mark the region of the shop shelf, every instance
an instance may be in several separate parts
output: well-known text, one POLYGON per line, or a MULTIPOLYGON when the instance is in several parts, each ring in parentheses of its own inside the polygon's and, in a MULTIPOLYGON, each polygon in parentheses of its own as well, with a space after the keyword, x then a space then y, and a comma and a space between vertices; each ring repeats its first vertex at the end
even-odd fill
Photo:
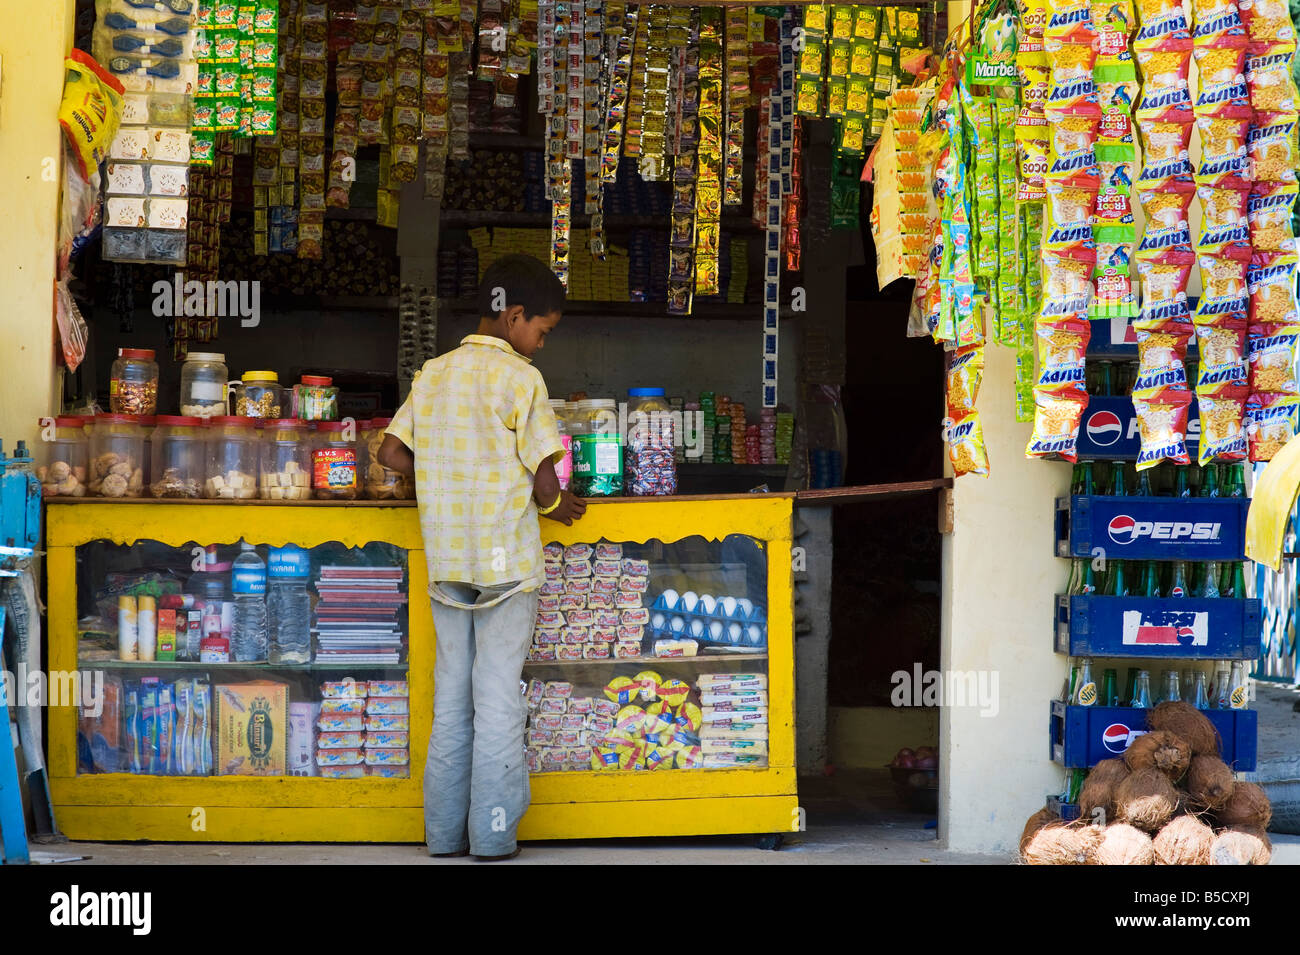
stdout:
POLYGON ((1249 498, 1222 498, 1120 497, 1076 495, 1057 499, 1055 521, 1056 557, 1093 557, 1098 547, 1109 559, 1221 561, 1244 560, 1244 534, 1249 498))
MULTIPOLYGON (((1090 767, 1103 759, 1120 756, 1135 737, 1146 732, 1146 709, 1126 707, 1073 706, 1054 699, 1050 705, 1049 737, 1051 760, 1069 769, 1090 767)), ((1204 714, 1215 726, 1221 741, 1221 759, 1236 771, 1246 772, 1255 770, 1257 749, 1256 735, 1258 716, 1254 710, 1204 710, 1204 714)))
MULTIPOLYGON (((1091 396, 1078 435, 1077 451, 1080 460, 1135 461, 1141 448, 1136 414, 1131 396, 1091 396)), ((1193 397, 1188 414, 1186 442, 1189 453, 1194 461, 1199 447, 1200 426, 1198 405, 1193 397)))
POLYGON ((733 661, 749 661, 766 660, 769 656, 765 653, 701 653, 692 657, 663 657, 645 656, 628 658, 589 659, 570 661, 525 661, 524 668, 559 667, 569 668, 582 666, 609 667, 623 664, 668 666, 706 662, 708 666, 722 660, 733 661))
POLYGON ((1075 656, 1114 657, 1191 660, 1196 659, 1254 659, 1258 652, 1261 611, 1260 599, 1204 598, 1154 598, 1087 595, 1057 595, 1055 633, 1055 652, 1075 656))
POLYGON ((189 661, 154 661, 86 660, 78 663, 79 669, 97 669, 121 671, 151 671, 158 670, 169 671, 206 670, 221 671, 250 669, 269 672, 282 671, 308 672, 313 671, 377 670, 405 670, 407 665, 403 663, 389 664, 333 662, 316 662, 305 664, 272 664, 264 662, 251 663, 247 662, 209 663, 189 661))

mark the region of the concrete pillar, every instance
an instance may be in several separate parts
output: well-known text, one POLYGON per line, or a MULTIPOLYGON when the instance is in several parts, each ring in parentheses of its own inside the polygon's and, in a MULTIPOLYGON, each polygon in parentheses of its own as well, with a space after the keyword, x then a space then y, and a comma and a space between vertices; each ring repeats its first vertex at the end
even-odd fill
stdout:
POLYGON ((833 506, 797 507, 794 514, 795 608, 796 709, 796 765, 800 775, 818 774, 825 768, 828 758, 828 680, 833 551, 833 506))

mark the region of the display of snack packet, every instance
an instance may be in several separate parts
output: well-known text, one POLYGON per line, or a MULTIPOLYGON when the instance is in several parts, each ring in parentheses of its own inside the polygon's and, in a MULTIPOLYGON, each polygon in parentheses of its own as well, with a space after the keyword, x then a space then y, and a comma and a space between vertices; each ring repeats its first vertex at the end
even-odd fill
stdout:
POLYGON ((1049 163, 1048 155, 1050 148, 1046 135, 1046 127, 1033 127, 1033 133, 1018 128, 1016 144, 1019 172, 1016 198, 1019 202, 1026 203, 1042 200, 1045 196, 1045 176, 1049 163))
POLYGON ((1291 253, 1257 253, 1252 257, 1246 276, 1249 301, 1249 319, 1251 326, 1264 325, 1284 325, 1294 323, 1300 320, 1295 294, 1296 256, 1291 253))
POLYGON ((1097 189, 1076 186, 1056 179, 1045 184, 1050 226, 1046 242, 1047 248, 1058 248, 1077 240, 1069 237, 1069 230, 1076 227, 1091 227, 1098 199, 1097 189))
POLYGON ((986 97, 973 97, 973 110, 967 110, 967 118, 973 126, 974 148, 975 219, 973 233, 975 244, 974 268, 976 275, 986 279, 996 275, 998 264, 998 194, 996 112, 993 101, 986 97))
POLYGON ((1128 317, 1136 315, 1138 306, 1133 284, 1132 263, 1133 242, 1131 238, 1121 241, 1097 240, 1097 256, 1093 274, 1094 294, 1088 311, 1091 318, 1105 318, 1128 317))
POLYGON ((950 353, 948 368, 946 375, 946 401, 947 415, 955 420, 974 410, 982 378, 985 358, 983 345, 972 345, 959 348, 950 353))
POLYGON ((1300 100, 1292 71, 1295 47, 1293 43, 1269 45, 1251 53, 1244 58, 1244 70, 1248 107, 1259 112, 1294 112, 1300 108, 1300 100))
POLYGON ((1118 82, 1098 81, 1098 92, 1101 117, 1098 129, 1097 150, 1099 160, 1121 160, 1131 162, 1135 157, 1134 146, 1133 105, 1138 86, 1134 80, 1118 82))
POLYGON ((1248 39, 1252 46, 1267 46, 1283 43, 1295 47, 1296 35, 1287 0, 1240 0, 1239 7, 1241 18, 1246 28, 1248 39))
POLYGON ((1052 69, 1043 110, 1049 125, 1066 116, 1100 119, 1101 110, 1097 87, 1093 74, 1093 65, 1096 59, 1096 50, 1087 45, 1049 40, 1043 45, 1052 69))
POLYGON ((1196 46, 1206 46, 1218 48, 1246 48, 1248 40, 1238 7, 1238 0, 1193 0, 1193 41, 1196 46))
POLYGON ((1251 395, 1246 403, 1245 424, 1249 445, 1249 461, 1254 462, 1269 462, 1283 446, 1294 437, 1296 430, 1297 412, 1300 408, 1300 395, 1280 393, 1276 394, 1261 393, 1251 395))
POLYGON ((1135 116, 1140 125, 1150 122, 1166 122, 1189 123, 1193 121, 1192 99, 1188 81, 1191 52, 1190 40, 1186 47, 1173 49, 1165 48, 1138 49, 1136 57, 1142 78, 1142 86, 1135 110, 1135 116))
POLYGON ((1063 250, 1048 249, 1045 245, 1042 253, 1043 265, 1043 302, 1040 314, 1045 318, 1085 315, 1091 302, 1094 289, 1092 280, 1096 262, 1096 246, 1089 238, 1063 250))
POLYGON ((1139 260, 1137 265, 1142 301, 1141 319, 1149 323, 1172 321, 1190 321, 1190 308, 1187 299, 1187 288, 1194 259, 1189 257, 1186 261, 1167 261, 1139 260))
POLYGON ((1247 340, 1247 360, 1249 367, 1249 383, 1252 393, 1279 393, 1300 391, 1300 387, 1294 367, 1297 343, 1300 338, 1300 324, 1279 325, 1252 325, 1247 340))
POLYGON ((1280 252, 1292 253, 1296 251, 1296 240, 1293 230, 1292 212, 1300 195, 1300 185, 1293 181, 1285 182, 1256 182, 1245 201, 1245 214, 1249 227, 1249 240, 1254 252, 1280 252))
POLYGON ((1035 410, 1033 431, 1025 453, 1027 457, 1061 458, 1072 463, 1077 459, 1077 442, 1079 426, 1088 402, 1087 393, 1076 388, 1039 387, 1034 389, 1035 410))
POLYGON ((1295 137, 1297 125, 1297 114, 1257 112, 1248 131, 1246 145, 1252 166, 1254 181, 1290 182, 1296 179, 1296 158, 1295 137))
POLYGON ((1098 31, 1092 17, 1092 8, 1089 0, 1047 0, 1047 19, 1043 29, 1044 45, 1053 40, 1061 42, 1089 46, 1096 40, 1098 31))
POLYGON ((998 98, 995 103, 998 144, 998 190, 999 194, 998 223, 999 238, 998 251, 997 294, 998 308, 995 318, 995 336, 998 342, 1012 348, 1018 336, 1019 323, 1027 316, 1021 294, 1019 272, 1022 249, 1018 224, 1018 212, 1015 199, 1018 189, 1015 152, 1015 126, 1017 109, 1013 100, 998 98))
POLYGON ((1195 331, 1192 321, 1163 321, 1139 319, 1135 324, 1138 342, 1139 364, 1132 388, 1133 395, 1148 397, 1170 388, 1186 389, 1187 382, 1184 362, 1188 343, 1195 331))
POLYGON ((1186 441, 1187 422, 1192 393, 1186 389, 1166 388, 1148 396, 1133 395, 1133 403, 1138 420, 1140 447, 1136 467, 1139 471, 1148 469, 1166 460, 1176 464, 1190 464, 1186 441))
POLYGON ((1203 42, 1198 38, 1195 42, 1193 55, 1197 68, 1197 84, 1193 104, 1194 115, 1224 118, 1250 118, 1252 108, 1244 72, 1246 53, 1245 47, 1223 43, 1214 44, 1203 42))
POLYGON ((1039 371, 1036 384, 1040 388, 1072 388, 1086 392, 1085 369, 1085 356, 1091 328, 1085 314, 1051 319, 1041 319, 1036 323, 1035 332, 1038 341, 1039 371))
POLYGON ((1215 315, 1212 321, 1197 314, 1195 321, 1195 331, 1198 350, 1198 362, 1196 388, 1198 399, 1210 395, 1239 394, 1244 397, 1248 383, 1247 354, 1247 326, 1244 314, 1215 315))
POLYGON ((1236 258, 1207 256, 1198 257, 1202 288, 1202 293, 1197 302, 1194 319, 1199 323, 1212 324, 1222 319, 1237 316, 1244 322, 1248 314, 1249 302, 1247 287, 1247 276, 1249 261, 1236 258))
POLYGON ((1194 186, 1191 182, 1165 183, 1164 188, 1138 187, 1138 199, 1148 220, 1135 254, 1136 259, 1169 264, 1190 264, 1194 259, 1189 217, 1194 186))
POLYGON ((1145 50, 1159 50, 1190 49, 1192 42, 1189 23, 1181 0, 1137 0, 1139 27, 1133 37, 1132 46, 1138 54, 1145 50))
POLYGON ((1239 395, 1204 395, 1199 392, 1197 398, 1200 429, 1198 463, 1203 466, 1213 461, 1236 462, 1245 460, 1248 450, 1248 442, 1245 425, 1246 398, 1239 395))
POLYGON ((986 476, 990 473, 987 454, 978 411, 972 410, 949 426, 948 433, 948 455, 955 475, 960 476, 972 473, 986 476))
POLYGON ((1035 366, 1034 343, 1035 337, 1032 323, 1022 322, 1016 348, 1015 394, 1016 402, 1016 421, 1022 423, 1033 421, 1035 414, 1035 394, 1034 390, 1035 366))

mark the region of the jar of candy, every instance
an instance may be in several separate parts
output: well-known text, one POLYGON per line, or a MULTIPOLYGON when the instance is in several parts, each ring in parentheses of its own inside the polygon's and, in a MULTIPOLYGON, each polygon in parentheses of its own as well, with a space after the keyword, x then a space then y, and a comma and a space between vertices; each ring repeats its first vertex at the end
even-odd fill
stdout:
POLYGON ((260 452, 259 481, 259 495, 262 499, 298 501, 311 499, 312 442, 313 430, 311 424, 293 419, 271 419, 260 422, 262 434, 260 452))
POLYGON ((322 500, 356 500, 360 495, 357 442, 348 438, 348 428, 354 428, 355 424, 333 421, 321 421, 316 424, 316 434, 312 452, 312 479, 313 497, 322 500))
POLYGON ((157 417, 157 426, 152 435, 150 460, 151 468, 150 492, 154 498, 201 498, 205 470, 206 436, 204 430, 204 419, 194 416, 164 416, 157 417))
POLYGON ((338 388, 332 386, 332 377, 303 375, 300 383, 292 388, 292 415, 302 420, 313 421, 336 421, 338 417, 338 388))
POLYGON ((88 441, 79 416, 59 416, 53 420, 53 439, 49 443, 49 465, 37 469, 37 475, 42 485, 42 495, 46 497, 81 497, 86 495, 88 451, 88 441))
POLYGON ((633 388, 628 391, 627 418, 627 435, 624 459, 625 491, 628 496, 655 496, 676 494, 677 476, 674 448, 676 431, 670 407, 663 388, 633 388))
POLYGON ((569 403, 561 399, 550 399, 549 404, 555 416, 561 442, 565 451, 564 456, 560 461, 555 463, 555 470, 561 489, 568 489, 571 480, 572 470, 572 438, 567 410, 569 403))
POLYGON ((139 416, 124 414, 104 414, 96 417, 89 445, 88 483, 87 488, 88 495, 115 498, 142 496, 144 484, 145 432, 139 416))
POLYGON ((391 418, 374 418, 360 426, 360 436, 366 459, 365 473, 365 496, 371 500, 410 499, 414 496, 410 484, 405 476, 380 464, 378 458, 379 449, 382 445, 386 428, 391 424, 391 418))
POLYGON ((182 415, 204 419, 227 414, 228 370, 223 353, 188 352, 181 369, 180 408, 182 415))
POLYGON ((159 372, 153 349, 123 348, 111 367, 110 388, 110 408, 113 413, 137 415, 151 415, 155 413, 159 372))
POLYGON ((572 472, 570 491, 579 496, 616 496, 623 493, 623 458, 616 406, 614 399, 586 399, 578 402, 571 438, 572 454, 572 472))
POLYGON ((204 497, 211 499, 230 499, 247 500, 256 498, 259 461, 259 442, 254 419, 241 416, 218 416, 211 419, 207 429, 204 497))
POLYGON ((281 419, 283 412, 283 390, 279 384, 276 371, 246 371, 234 388, 235 395, 234 410, 236 415, 264 419, 281 419))

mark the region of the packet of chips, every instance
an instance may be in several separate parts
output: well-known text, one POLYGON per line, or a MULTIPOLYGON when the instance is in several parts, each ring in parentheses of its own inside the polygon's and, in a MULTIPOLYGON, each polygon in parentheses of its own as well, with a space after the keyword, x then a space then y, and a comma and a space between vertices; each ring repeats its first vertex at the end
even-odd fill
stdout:
POLYGON ((1199 359, 1196 386, 1197 396, 1237 393, 1244 398, 1248 382, 1246 342, 1247 328, 1245 315, 1239 313, 1215 316, 1211 319, 1198 314, 1194 320, 1199 359))
POLYGON ((1203 116, 1199 116, 1195 124, 1199 132, 1201 158, 1194 175, 1195 182, 1199 185, 1210 185, 1229 189, 1246 190, 1250 188, 1250 163, 1246 145, 1250 123, 1248 119, 1203 116))
POLYGON ((1045 176, 1049 163, 1048 155, 1050 147, 1044 127, 1034 127, 1036 131, 1033 136, 1023 134, 1018 127, 1016 145, 1019 171, 1016 200, 1025 203, 1040 201, 1045 197, 1045 176))
POLYGON ((1252 393, 1279 393, 1300 391, 1294 366, 1295 362, 1297 342, 1300 338, 1300 324, 1280 325, 1251 325, 1247 341, 1247 360, 1249 367, 1249 383, 1252 393))
POLYGON ((1035 337, 1031 323, 1025 321, 1021 326, 1016 348, 1015 394, 1016 398, 1016 421, 1022 423, 1034 421, 1035 411, 1034 379, 1035 373, 1034 341, 1035 337))
POLYGON ((1145 50, 1159 50, 1190 49, 1192 44, 1189 24, 1181 0, 1137 0, 1140 26, 1133 38, 1133 47, 1139 54, 1145 50))
POLYGON ((1138 88, 1135 81, 1121 82, 1099 82, 1098 88, 1101 117, 1098 129, 1097 152, 1100 161, 1112 160, 1132 161, 1135 155, 1132 118, 1134 97, 1138 88))
POLYGON ((1092 300, 1093 288, 1092 278, 1096 263, 1096 245, 1090 238, 1066 250, 1048 250, 1045 246, 1042 252, 1043 266, 1043 299, 1041 313, 1047 319, 1085 315, 1092 300))
MULTIPOLYGON (((1134 396, 1150 397, 1170 388, 1187 389, 1187 380, 1184 362, 1188 343, 1195 331, 1192 321, 1141 318, 1134 323, 1138 342, 1139 363, 1132 390, 1134 396)), ((1144 302, 1144 317, 1148 305, 1144 302)))
POLYGON ((1275 394, 1260 393, 1251 395, 1246 404, 1245 425, 1249 443, 1249 461, 1254 462, 1269 462, 1283 446, 1294 437, 1296 430, 1297 412, 1300 407, 1300 395, 1283 393, 1275 394))
POLYGON ((1134 25, 1134 12, 1131 0, 1093 0, 1091 15, 1098 32, 1095 72, 1099 83, 1132 82, 1136 77, 1129 41, 1134 25))
POLYGON ((1242 461, 1247 457, 1248 443, 1245 425, 1245 409, 1246 401, 1245 396, 1200 394, 1199 389, 1197 398, 1200 428, 1198 463, 1203 466, 1213 461, 1234 462, 1242 461))
POLYGON ((1253 180, 1257 181, 1288 182, 1296 179, 1295 135, 1298 116, 1294 113, 1265 113, 1257 112, 1247 135, 1246 147, 1252 163, 1253 180))
POLYGON ((1042 64, 1022 62, 1018 64, 1020 79, 1020 95, 1021 107, 1017 117, 1017 126, 1028 127, 1040 127, 1046 125, 1045 106, 1051 82, 1051 71, 1044 60, 1042 64))
POLYGON ((1244 261, 1249 259, 1252 253, 1249 230, 1245 221, 1240 220, 1217 224, 1207 223, 1204 215, 1195 248, 1198 255, 1205 255, 1216 258, 1235 258, 1244 261))
POLYGON ((1134 235, 1134 221, 1131 198, 1133 186, 1133 162, 1129 161, 1099 161, 1100 186, 1096 201, 1095 219, 1098 229, 1097 241, 1106 241, 1108 236, 1105 230, 1117 226, 1126 227, 1121 233, 1110 233, 1109 238, 1123 237, 1131 243, 1134 235))
POLYGON ((1221 320, 1236 316, 1245 321, 1248 314, 1249 302, 1247 291, 1247 275, 1249 261, 1227 257, 1199 256, 1198 261, 1202 283, 1202 293, 1198 300, 1194 319, 1199 323, 1215 324, 1221 320))
POLYGON ((1190 41, 1185 48, 1138 49, 1136 55, 1143 82, 1135 113, 1139 125, 1156 122, 1192 123, 1194 116, 1188 79, 1191 50, 1190 41))
POLYGON ((1242 20, 1247 30, 1247 36, 1252 47, 1260 46, 1264 47, 1280 44, 1289 44, 1294 50, 1296 38, 1287 0, 1240 0, 1239 7, 1242 20))
POLYGON ((1244 65, 1249 107, 1258 112, 1294 112, 1300 108, 1300 101, 1292 72, 1292 63, 1294 56, 1294 44, 1271 46, 1245 57, 1244 65))
POLYGON ((1065 116, 1073 116, 1100 119, 1101 111, 1097 88, 1093 73, 1096 52, 1091 46, 1049 40, 1043 44, 1051 65, 1051 73, 1044 105, 1044 114, 1050 125, 1065 116))
POLYGON ((957 420, 974 409, 982 377, 984 364, 984 345, 972 345, 960 348, 950 353, 948 370, 946 376, 946 400, 947 414, 951 419, 957 420))
POLYGON ((1133 402, 1138 421, 1140 446, 1136 467, 1139 472, 1153 467, 1165 460, 1184 465, 1190 462, 1186 441, 1187 422, 1192 393, 1184 388, 1165 388, 1147 396, 1134 396, 1133 402))
POLYGON ((1300 194, 1300 186, 1293 182, 1257 182, 1246 199, 1245 208, 1246 218, 1249 224, 1249 236, 1251 245, 1256 252, 1285 252, 1292 253, 1296 251, 1296 241, 1293 231, 1292 211, 1300 194))
POLYGON ((1093 44, 1097 36, 1097 27, 1093 20, 1090 0, 1047 0, 1047 19, 1043 30, 1044 46, 1048 48, 1051 41, 1089 46, 1093 44))
POLYGON ((1297 309, 1295 282, 1297 257, 1291 253, 1256 253, 1252 257, 1246 276, 1249 301, 1249 320, 1251 326, 1264 325, 1287 325, 1300 320, 1300 313, 1297 309))
POLYGON ((1194 45, 1221 48, 1246 48, 1248 41, 1246 30, 1239 12, 1237 0, 1194 0, 1193 6, 1194 18, 1192 34, 1194 45))
MULTIPOLYGON (((1103 239, 1097 242, 1097 256, 1094 272, 1094 297, 1089 310, 1090 318, 1110 318, 1129 317, 1137 313, 1137 300, 1133 290, 1132 275, 1132 260, 1133 242, 1131 237, 1122 241, 1107 241, 1103 239)), ((1132 225, 1127 227, 1131 233, 1132 225)))
POLYGON ((1076 388, 1035 387, 1034 392, 1035 410, 1033 431, 1026 450, 1026 457, 1059 458, 1072 463, 1077 460, 1077 443, 1080 421, 1088 403, 1087 393, 1076 388))
POLYGON ((955 475, 960 476, 971 473, 987 476, 989 472, 987 453, 978 411, 973 410, 949 426, 948 439, 948 455, 955 475))
POLYGON ((1246 50, 1241 46, 1208 44, 1197 41, 1193 53, 1197 66, 1197 89, 1192 111, 1199 117, 1206 116, 1226 118, 1250 118, 1252 109, 1247 84, 1243 81, 1246 50))
POLYGON ((1142 295, 1142 318, 1151 321, 1190 321, 1190 312, 1186 294, 1194 257, 1173 261, 1161 261, 1150 259, 1139 259, 1137 267, 1142 295))
POLYGON ((994 104, 989 97, 972 97, 972 109, 967 110, 967 119, 973 123, 974 147, 975 219, 973 233, 975 244, 974 268, 976 275, 986 279, 996 276, 998 264, 998 196, 997 145, 994 104))
POLYGON ((1174 181, 1165 184, 1163 188, 1145 187, 1139 183, 1138 198, 1147 219, 1145 231, 1138 245, 1135 257, 1140 260, 1173 264, 1191 264, 1194 258, 1189 220, 1189 212, 1194 186, 1191 182, 1174 181))
MULTIPOLYGON (((1063 181, 1053 180, 1045 184, 1047 204, 1051 226, 1046 242, 1048 248, 1059 248, 1062 241, 1052 236, 1057 230, 1086 227, 1090 229, 1098 199, 1097 189, 1073 185, 1063 181)), ((1072 243, 1079 239, 1072 238, 1065 241, 1072 243)))
POLYGON ((1072 388, 1086 392, 1085 357, 1091 327, 1085 315, 1074 316, 1039 320, 1035 327, 1039 348, 1039 372, 1036 386, 1040 388, 1072 388))

